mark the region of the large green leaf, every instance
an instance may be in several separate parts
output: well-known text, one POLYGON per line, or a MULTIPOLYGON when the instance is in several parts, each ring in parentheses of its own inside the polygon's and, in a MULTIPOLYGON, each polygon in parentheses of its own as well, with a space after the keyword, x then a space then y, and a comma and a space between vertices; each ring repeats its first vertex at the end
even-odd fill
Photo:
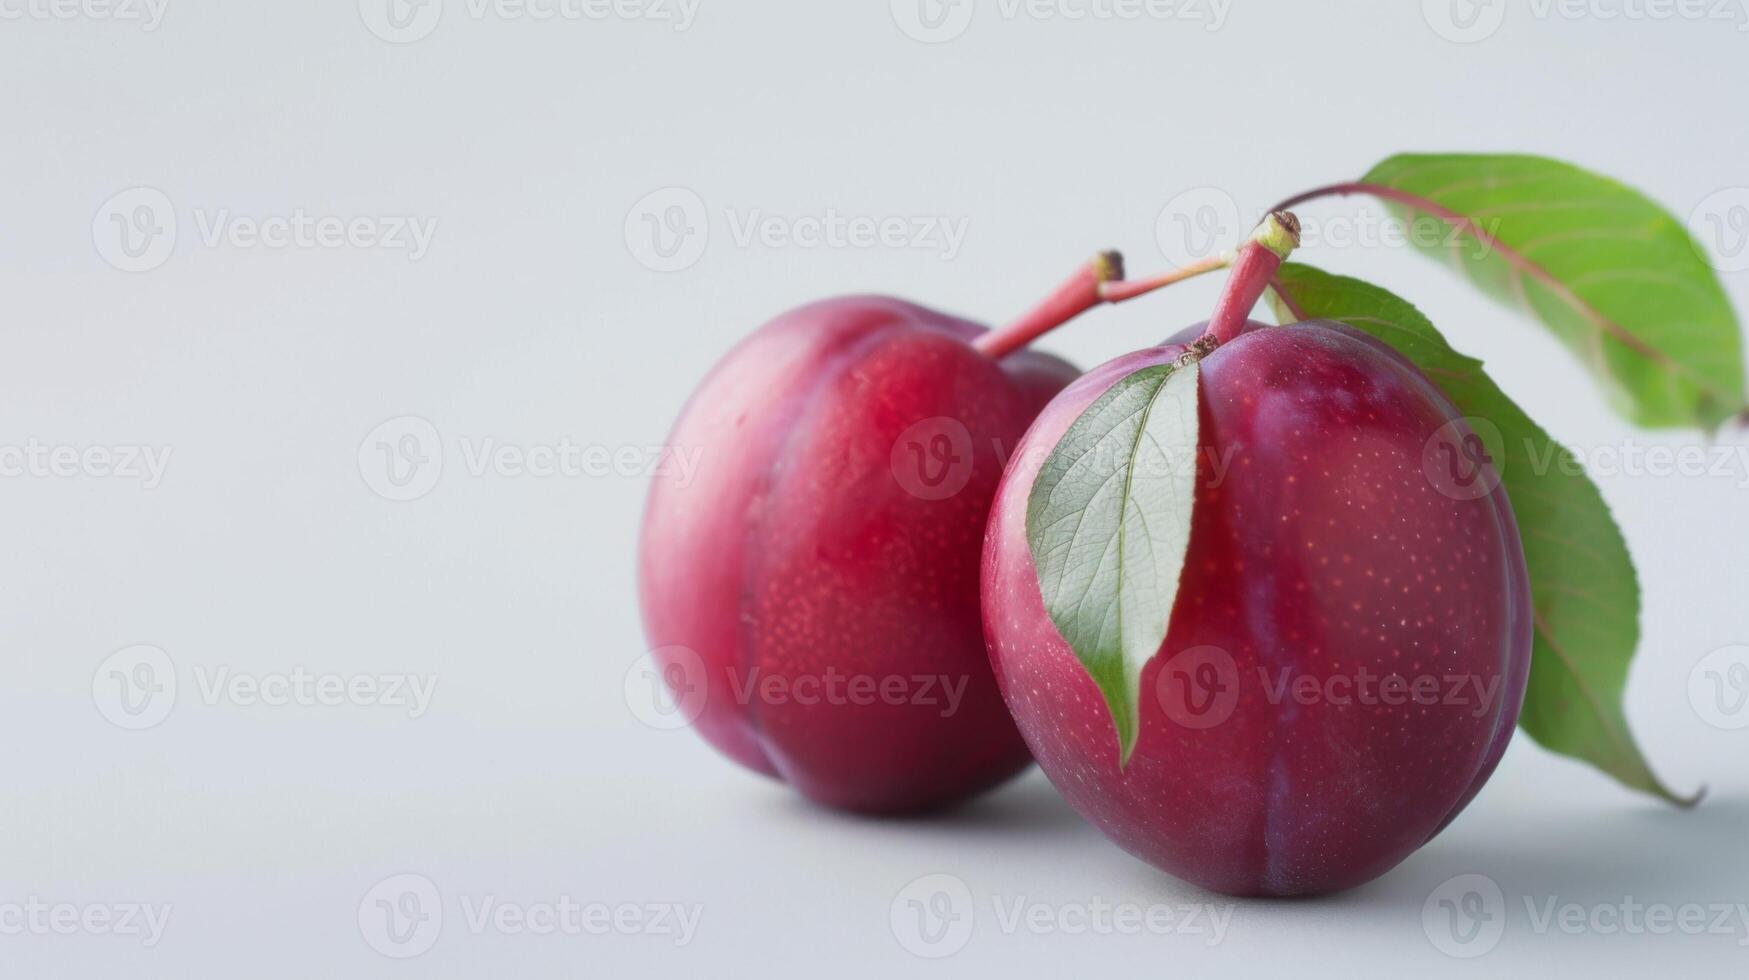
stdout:
POLYGON ((1642 194, 1615 181, 1562 162, 1530 155, 1396 155, 1375 166, 1358 189, 1385 188, 1387 206, 1402 218, 1424 213, 1468 219, 1461 235, 1415 234, 1410 240, 1422 250, 1457 267, 1486 292, 1534 314, 1600 378, 1612 407, 1643 427, 1715 427, 1744 408, 1744 372, 1738 324, 1718 278, 1681 222, 1642 194))
POLYGON ((1384 341, 1410 359, 1439 386, 1463 414, 1492 424, 1474 426, 1494 461, 1519 524, 1531 586, 1535 627, 1532 670, 1520 724, 1535 740, 1551 750, 1589 762, 1629 786, 1677 803, 1685 803, 1658 780, 1633 740, 1622 707, 1623 692, 1638 639, 1639 588, 1628 549, 1600 493, 1567 450, 1559 446, 1483 373, 1481 362, 1454 351, 1418 309, 1387 291, 1355 279, 1333 276, 1304 265, 1284 265, 1277 278, 1292 306, 1273 298, 1284 323, 1301 317, 1336 320, 1384 341))
POLYGON ((1027 535, 1047 612, 1101 691, 1113 717, 1122 762, 1127 762, 1139 735, 1141 669, 1164 642, 1188 542, 1194 496, 1199 423, 1198 410, 1199 367, 1189 362, 1152 365, 1120 378, 1070 426, 1045 461, 1029 495, 1027 535))

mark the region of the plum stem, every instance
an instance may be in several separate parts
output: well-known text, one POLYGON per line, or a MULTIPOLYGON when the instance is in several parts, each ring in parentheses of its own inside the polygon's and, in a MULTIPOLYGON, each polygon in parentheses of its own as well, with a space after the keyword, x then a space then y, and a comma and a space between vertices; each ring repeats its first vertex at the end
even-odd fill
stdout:
POLYGON ((1225 288, 1202 336, 1218 344, 1227 343, 1242 332, 1251 312, 1268 287, 1285 259, 1299 245, 1300 227, 1298 219, 1289 211, 1279 209, 1269 213, 1238 252, 1225 288))
POLYGON ((1026 346, 1039 337, 1101 304, 1124 302, 1187 279, 1226 267, 1234 260, 1232 254, 1218 255, 1147 279, 1125 280, 1122 255, 1114 250, 1101 253, 1082 266, 1033 309, 1006 327, 984 333, 972 341, 972 346, 992 359, 999 359, 1026 346))

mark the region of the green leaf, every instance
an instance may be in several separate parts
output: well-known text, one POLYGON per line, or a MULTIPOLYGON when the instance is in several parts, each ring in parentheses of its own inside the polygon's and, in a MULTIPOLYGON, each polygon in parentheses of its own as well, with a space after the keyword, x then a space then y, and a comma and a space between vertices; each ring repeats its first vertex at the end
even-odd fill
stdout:
POLYGON ((1533 661, 1520 726, 1546 748, 1593 764, 1626 785, 1679 804, 1693 803, 1672 793, 1651 770, 1629 731, 1622 703, 1630 662, 1638 643, 1640 596, 1636 575, 1626 544, 1597 488, 1567 450, 1559 446, 1483 373, 1481 362, 1453 350, 1417 308, 1382 289, 1352 278, 1333 276, 1302 264, 1283 266, 1277 279, 1292 304, 1286 310, 1280 296, 1271 296, 1285 323, 1302 317, 1335 320, 1372 335, 1406 356, 1437 384, 1464 415, 1493 424, 1474 426, 1502 478, 1520 529, 1530 581, 1534 619, 1533 661))
POLYGON ((1419 249, 1457 267, 1487 293, 1533 314, 1598 377, 1613 408, 1640 426, 1715 428, 1745 407, 1745 388, 1740 329, 1727 297, 1700 246, 1679 221, 1644 195, 1615 181, 1562 162, 1532 155, 1396 155, 1375 166, 1362 181, 1421 201, 1387 200, 1387 206, 1401 218, 1444 211, 1470 220, 1462 234, 1432 234, 1446 224, 1413 226, 1410 239, 1419 249))
POLYGON ((1193 362, 1149 365, 1117 381, 1073 422, 1044 463, 1028 498, 1027 535, 1047 612, 1099 688, 1111 712, 1119 742, 1120 763, 1127 763, 1139 734, 1140 674, 1165 640, 1190 533, 1199 429, 1198 405, 1199 367, 1193 362))

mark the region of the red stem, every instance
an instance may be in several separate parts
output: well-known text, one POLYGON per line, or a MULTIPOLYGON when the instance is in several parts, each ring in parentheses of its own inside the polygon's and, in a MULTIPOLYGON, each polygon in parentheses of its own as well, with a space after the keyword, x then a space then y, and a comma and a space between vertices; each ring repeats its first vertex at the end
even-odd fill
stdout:
POLYGON ((1241 334, 1252 311, 1287 256, 1299 242, 1299 221, 1290 211, 1276 209, 1269 214, 1238 253, 1225 288, 1202 336, 1216 344, 1226 343, 1241 334))
POLYGON ((1163 287, 1227 267, 1234 260, 1230 253, 1209 257, 1149 279, 1108 281, 1099 286, 1100 299, 1108 303, 1120 303, 1154 291, 1163 287))
POLYGON ((1121 254, 1106 251, 1084 265, 1032 310, 1006 327, 984 333, 972 341, 972 346, 992 359, 999 359, 1026 346, 1039 337, 1101 304, 1123 302, 1227 265, 1231 257, 1217 256, 1145 280, 1125 280, 1121 254))

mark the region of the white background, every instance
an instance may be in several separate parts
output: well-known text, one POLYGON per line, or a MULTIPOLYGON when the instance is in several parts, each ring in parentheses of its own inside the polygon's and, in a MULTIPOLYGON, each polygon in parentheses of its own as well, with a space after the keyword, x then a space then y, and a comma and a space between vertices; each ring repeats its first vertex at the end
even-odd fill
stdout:
MULTIPOLYGON (((29 902, 173 907, 162 939, 39 930, 0 935, 0 972, 17 977, 893 976, 903 971, 989 975, 1454 975, 1474 968, 1601 975, 1742 970, 1749 927, 1734 915, 1727 935, 1538 934, 1525 904, 1749 903, 1749 732, 1710 724, 1689 700, 1689 674, 1711 650, 1749 641, 1742 571, 1749 539, 1749 469, 1718 477, 1600 477, 1638 563, 1644 590, 1643 637, 1628 712, 1653 763, 1676 788, 1712 787, 1698 811, 1677 813, 1519 739, 1482 797, 1447 834, 1373 885, 1323 900, 1237 903, 1225 936, 1006 933, 991 903, 1021 900, 1070 915, 1093 902, 1227 905, 1129 858, 1079 821, 1036 772, 951 816, 885 824, 822 812, 720 758, 690 732, 653 730, 628 708, 625 679, 644 653, 632 576, 644 476, 470 474, 468 454, 486 446, 655 447, 698 378, 737 339, 785 307, 845 291, 887 291, 989 322, 1013 316, 1096 248, 1123 247, 1138 273, 1167 264, 1156 231, 1164 207, 1189 190, 1212 187, 1248 212, 1402 150, 1520 150, 1561 156, 1627 180, 1685 219, 1710 195, 1749 183, 1747 18, 1619 17, 1620 0, 1569 15, 1483 6, 1477 41, 1443 38, 1419 3, 1232 0, 1217 28, 1206 2, 1169 16, 1045 18, 989 0, 949 9, 941 44, 906 35, 910 1, 704 0, 692 20, 535 18, 449 2, 427 37, 396 35, 373 0, 271 3, 170 0, 154 30, 92 5, 0 1, 0 446, 150 447, 173 454, 160 480, 37 472, 0 478, 0 739, 0 911, 29 902), (672 903, 703 910, 696 934, 522 935, 470 928, 466 911, 489 897, 524 907, 564 897, 619 906, 672 903), (820 216, 966 221, 959 251, 737 242, 748 216, 820 216), (315 675, 435 677, 430 706, 253 704, 200 689, 216 671, 265 680, 300 668, 315 675), (1458 874, 1485 874, 1501 888, 1504 933, 1474 964, 1445 955, 1422 923, 1428 896, 1458 874), (297 215, 437 222, 428 249, 311 242, 270 249, 206 227, 297 215), (972 898, 965 946, 932 963, 903 946, 888 913, 911 881, 952 874, 972 898), (162 722, 138 732, 116 726, 105 658, 138 643, 169 656, 178 688, 162 722), (359 924, 372 886, 401 873, 429 878, 444 920, 417 959, 359 924), (399 503, 367 434, 410 415, 432 427, 390 428, 443 456, 422 498, 399 503), (139 186, 161 191, 178 234, 173 250, 128 260, 111 215, 134 220, 139 186), (682 270, 660 273, 643 212, 665 220, 673 186, 698 195, 682 270)), ((1538 327, 1479 298, 1437 264, 1395 249, 1321 246, 1302 259, 1376 280, 1415 300, 1561 440, 1581 450, 1695 443, 1692 433, 1638 434, 1606 412, 1595 388, 1538 327)), ((1207 316, 1216 283, 1199 282, 1068 327, 1043 345, 1090 366, 1207 316)), ((1304 209, 1324 219, 1370 213, 1368 204, 1328 201, 1304 209)), ((1749 272, 1723 277, 1739 309, 1749 309, 1749 272)))

